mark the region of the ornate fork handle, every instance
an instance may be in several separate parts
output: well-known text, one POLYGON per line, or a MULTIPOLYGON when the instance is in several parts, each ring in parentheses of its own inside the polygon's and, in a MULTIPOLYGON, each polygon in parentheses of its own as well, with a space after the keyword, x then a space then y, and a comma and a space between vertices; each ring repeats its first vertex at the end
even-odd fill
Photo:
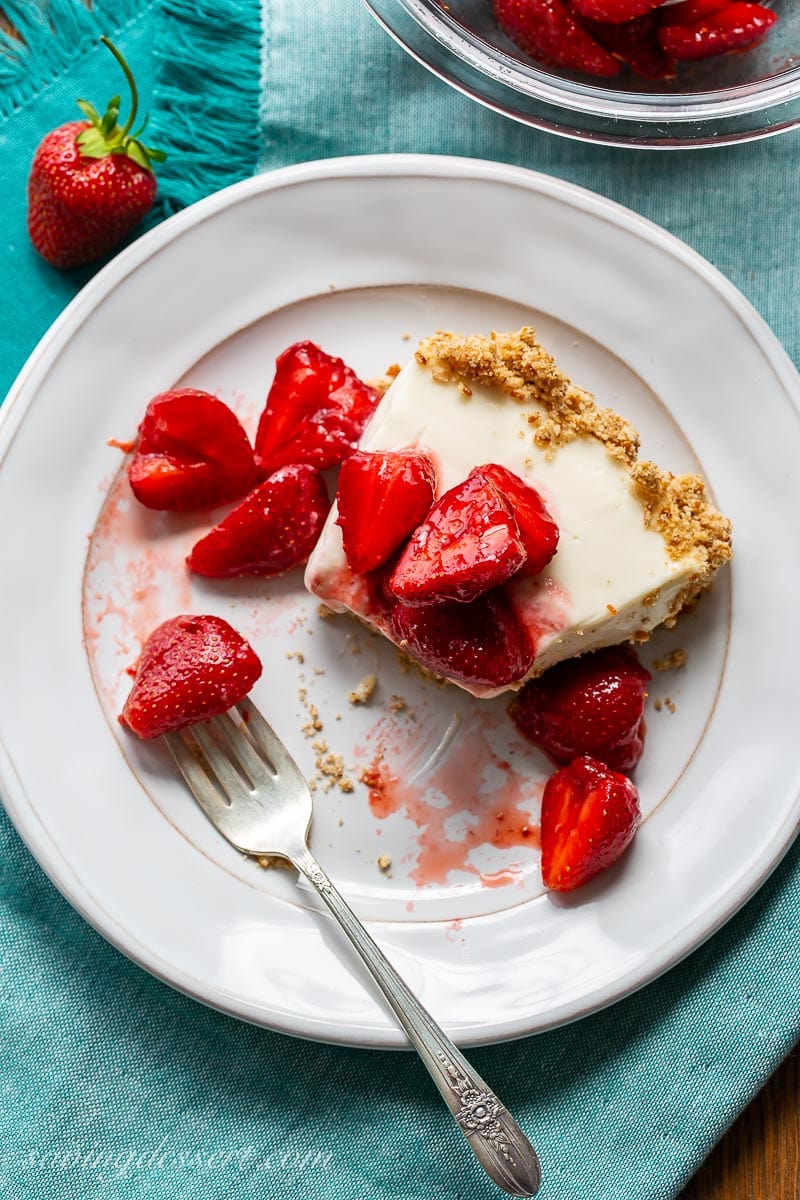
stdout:
POLYGON ((342 928, 383 993, 410 1041, 421 1057, 472 1150, 487 1173, 497 1185, 513 1196, 532 1197, 540 1187, 541 1175, 538 1157, 522 1131, 494 1093, 470 1065, 408 988, 308 850, 304 849, 292 857, 293 863, 314 887, 342 928))

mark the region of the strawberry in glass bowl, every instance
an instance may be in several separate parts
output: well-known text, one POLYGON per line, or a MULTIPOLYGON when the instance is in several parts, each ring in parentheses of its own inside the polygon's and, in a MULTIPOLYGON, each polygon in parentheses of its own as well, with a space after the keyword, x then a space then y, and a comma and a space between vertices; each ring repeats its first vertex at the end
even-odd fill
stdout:
POLYGON ((520 122, 564 136, 610 145, 671 149, 736 143, 795 128, 800 124, 800 9, 784 0, 560 0, 367 0, 369 7, 402 44, 438 76, 485 105, 520 122))

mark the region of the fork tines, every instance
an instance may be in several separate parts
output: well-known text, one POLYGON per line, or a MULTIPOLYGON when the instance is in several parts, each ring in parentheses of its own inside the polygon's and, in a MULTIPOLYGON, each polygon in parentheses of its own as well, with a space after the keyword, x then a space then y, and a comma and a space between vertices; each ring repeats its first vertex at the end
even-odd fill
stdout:
POLYGON ((166 734, 164 739, 187 785, 209 818, 226 837, 240 847, 247 849, 248 827, 255 815, 263 813, 265 800, 275 795, 276 785, 303 781, 298 768, 266 720, 252 702, 246 701, 218 717, 166 734))

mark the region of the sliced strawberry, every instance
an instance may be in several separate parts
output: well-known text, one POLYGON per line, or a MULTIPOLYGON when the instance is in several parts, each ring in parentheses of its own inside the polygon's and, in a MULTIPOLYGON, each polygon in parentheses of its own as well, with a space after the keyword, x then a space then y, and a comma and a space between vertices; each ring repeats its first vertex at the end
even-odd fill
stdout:
POLYGON ((161 624, 148 637, 141 652, 132 689, 126 702, 120 720, 141 738, 149 739, 222 713, 245 697, 261 674, 262 665, 247 641, 223 619, 209 615, 180 615, 161 624))
POLYGON ((511 507, 527 557, 521 569, 522 573, 530 576, 539 574, 555 555, 559 539, 559 529, 538 492, 509 469, 497 464, 486 464, 476 470, 493 482, 511 507))
POLYGON ((662 4, 664 0, 571 0, 572 9, 581 17, 596 21, 617 24, 627 22, 651 12, 662 4))
POLYGON ((633 838, 641 818, 638 793, 630 780, 589 757, 579 757, 548 779, 543 795, 540 832, 542 857, 541 864, 543 880, 548 888, 558 891, 570 891, 584 884, 618 860, 633 838))
POLYGON ((390 610, 390 622, 395 639, 416 660, 435 673, 463 683, 488 687, 504 687, 524 677, 533 662, 534 650, 526 631, 517 618, 515 611, 503 590, 499 589, 466 604, 453 602, 419 608, 397 603, 390 610))
POLYGON ((587 28, 609 51, 641 77, 649 79, 673 79, 676 74, 676 61, 666 54, 659 41, 661 11, 655 11, 621 24, 586 21, 587 28))
POLYGON ((522 734, 541 748, 557 763, 564 764, 579 756, 588 755, 619 771, 631 770, 640 759, 644 744, 643 714, 650 674, 639 662, 635 652, 629 647, 615 646, 562 662, 528 683, 512 701, 509 709, 511 717, 522 734))
POLYGON ((735 1, 720 8, 694 0, 664 10, 659 33, 660 43, 666 54, 683 61, 696 60, 750 47, 761 41, 778 18, 774 12, 758 4, 735 1))
POLYGON ((407 604, 426 604, 450 600, 469 602, 505 582, 524 565, 526 554, 510 505, 492 482, 476 470, 461 484, 444 493, 412 535, 391 576, 387 589, 393 596, 407 604))
POLYGON ((259 422, 256 438, 256 456, 261 470, 268 473, 281 466, 293 463, 304 463, 322 469, 337 465, 353 450, 369 417, 380 399, 380 393, 360 380, 341 359, 330 356, 309 340, 291 346, 278 357, 274 380, 259 422))
POLYGON ((280 468, 251 493, 216 526, 195 544, 186 561, 190 570, 197 574, 210 577, 225 577, 247 575, 276 576, 306 561, 318 539, 330 507, 324 479, 314 468, 301 464, 280 468))
POLYGON ((382 566, 427 515, 435 499, 436 473, 430 457, 421 450, 409 450, 369 453, 358 451, 344 461, 339 475, 337 497, 338 516, 337 523, 341 526, 344 549, 351 570, 360 575, 382 566))
POLYGON ((599 77, 612 77, 620 71, 619 62, 610 54, 581 26, 563 0, 493 0, 493 11, 500 27, 523 51, 541 62, 572 69, 599 77))
POLYGON ((211 507, 237 499, 252 487, 257 477, 254 456, 246 434, 234 413, 222 402, 208 393, 192 389, 181 389, 157 395, 149 404, 139 430, 137 449, 129 470, 130 485, 137 499, 150 509, 183 511, 211 507))

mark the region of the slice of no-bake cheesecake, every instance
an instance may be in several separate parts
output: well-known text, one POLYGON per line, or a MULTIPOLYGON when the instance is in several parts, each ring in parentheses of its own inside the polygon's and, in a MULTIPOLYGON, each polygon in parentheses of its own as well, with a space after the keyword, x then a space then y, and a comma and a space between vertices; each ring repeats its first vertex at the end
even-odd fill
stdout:
POLYGON ((440 332, 421 343, 413 359, 395 376, 363 434, 356 459, 370 476, 370 491, 341 491, 306 569, 306 587, 335 611, 349 611, 392 640, 420 664, 480 697, 511 689, 562 660, 607 645, 646 638, 655 626, 673 621, 706 588, 731 554, 729 522, 709 502, 703 481, 695 475, 674 476, 650 462, 638 462, 638 432, 613 410, 598 407, 589 393, 571 383, 529 330, 475 337, 440 332), (435 475, 430 513, 406 530, 380 566, 359 575, 345 551, 357 523, 379 525, 397 451, 420 451, 435 475))

